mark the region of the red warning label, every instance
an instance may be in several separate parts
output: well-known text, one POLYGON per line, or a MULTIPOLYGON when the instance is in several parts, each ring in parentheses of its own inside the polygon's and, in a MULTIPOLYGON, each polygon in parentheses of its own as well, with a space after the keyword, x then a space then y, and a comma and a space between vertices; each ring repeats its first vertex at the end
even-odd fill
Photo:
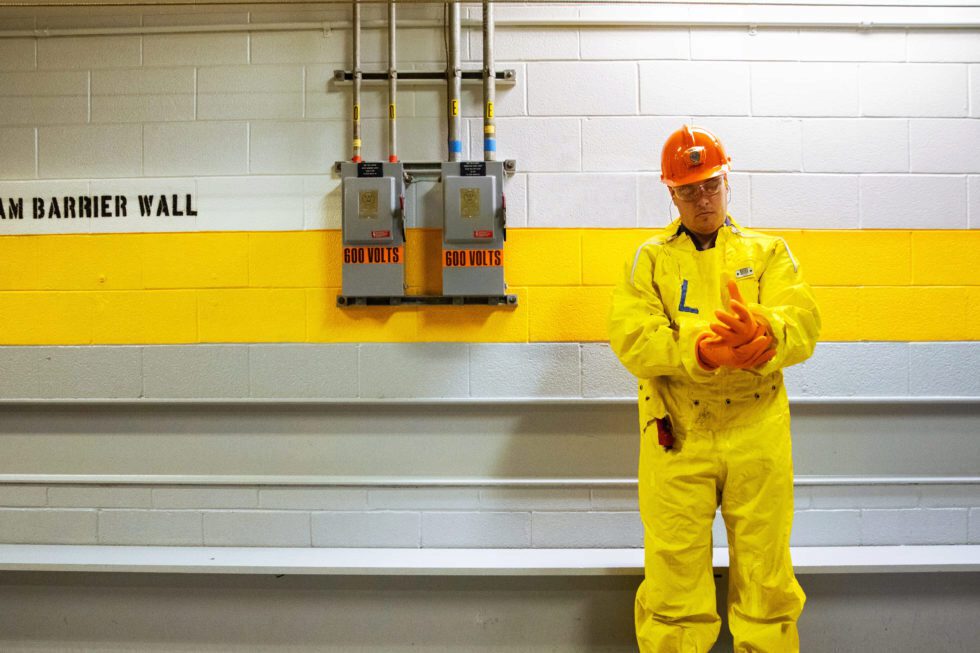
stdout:
POLYGON ((366 264, 398 264, 404 262, 403 250, 403 246, 393 247, 376 247, 368 246, 364 247, 343 247, 343 263, 366 264))
POLYGON ((503 265, 503 250, 443 250, 443 267, 498 267, 503 265))

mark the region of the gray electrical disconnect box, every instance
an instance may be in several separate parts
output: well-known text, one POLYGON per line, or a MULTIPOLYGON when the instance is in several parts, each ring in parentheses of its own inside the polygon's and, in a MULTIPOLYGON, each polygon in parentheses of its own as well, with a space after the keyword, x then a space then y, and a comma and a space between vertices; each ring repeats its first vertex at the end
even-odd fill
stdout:
POLYGON ((343 246, 342 295, 356 297, 405 296, 405 281, 404 172, 402 163, 363 162, 345 162, 341 164, 342 188, 342 230, 343 246))
POLYGON ((472 162, 442 162, 442 178, 444 197, 444 220, 442 262, 443 296, 502 296, 506 289, 503 269, 503 248, 505 237, 505 208, 503 190, 504 169, 503 162, 493 161, 472 162))

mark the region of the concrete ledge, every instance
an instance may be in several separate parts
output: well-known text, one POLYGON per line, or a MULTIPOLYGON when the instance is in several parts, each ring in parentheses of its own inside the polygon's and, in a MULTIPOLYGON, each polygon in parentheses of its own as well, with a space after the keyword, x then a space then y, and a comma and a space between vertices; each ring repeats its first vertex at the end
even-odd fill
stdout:
MULTIPOLYGON (((441 549, 205 547, 47 545, 0 545, 0 571, 29 571, 218 574, 244 574, 426 576, 530 576, 641 575, 643 571, 643 553, 641 549, 441 549)), ((802 574, 944 572, 980 572, 980 545, 926 546, 795 547, 792 551, 796 572, 802 574)), ((715 548, 713 561, 716 568, 728 567, 728 548, 715 548)))

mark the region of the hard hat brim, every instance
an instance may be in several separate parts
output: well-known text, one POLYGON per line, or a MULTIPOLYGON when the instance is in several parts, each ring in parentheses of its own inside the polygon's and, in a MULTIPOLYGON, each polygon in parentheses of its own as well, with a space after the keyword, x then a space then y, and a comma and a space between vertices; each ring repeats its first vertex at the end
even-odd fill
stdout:
POLYGON ((730 165, 726 163, 709 168, 699 169, 697 171, 683 177, 671 179, 667 179, 663 173, 661 175, 661 181, 669 187, 676 187, 704 181, 730 172, 730 165))

